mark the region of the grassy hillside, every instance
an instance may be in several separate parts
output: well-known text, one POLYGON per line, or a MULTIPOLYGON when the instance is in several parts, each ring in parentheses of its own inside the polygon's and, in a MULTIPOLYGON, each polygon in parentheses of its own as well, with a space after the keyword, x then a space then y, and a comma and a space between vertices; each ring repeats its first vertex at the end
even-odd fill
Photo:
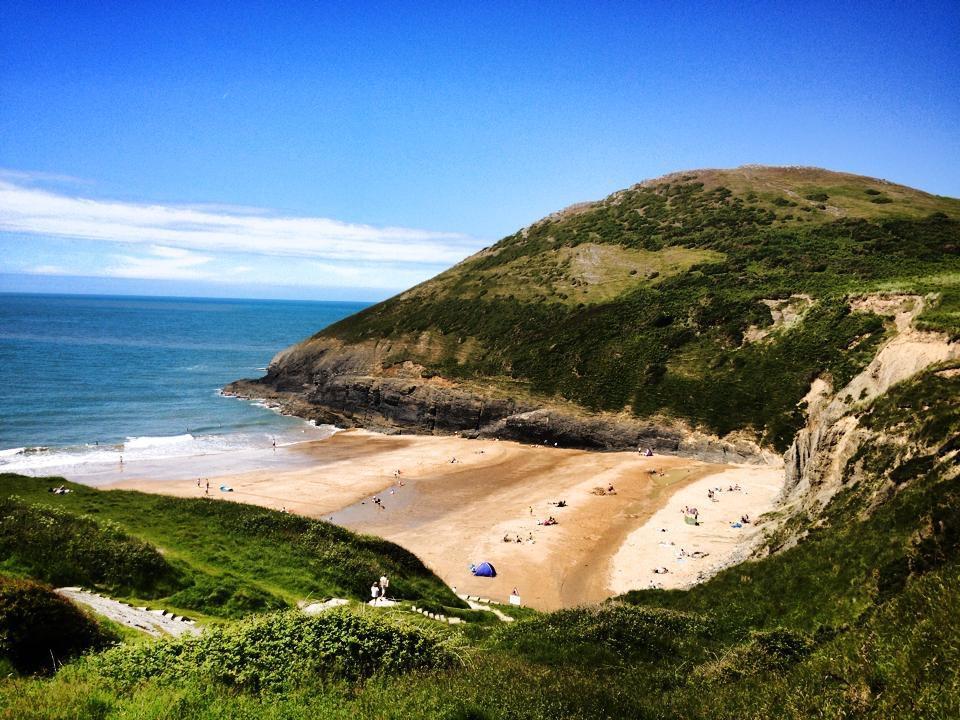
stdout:
POLYGON ((722 171, 696 171, 651 181, 547 218, 504 239, 430 281, 331 326, 302 347, 322 351, 330 340, 352 344, 387 340, 390 349, 377 372, 388 374, 408 360, 423 368, 423 376, 437 375, 514 395, 569 401, 590 410, 627 411, 643 417, 665 414, 722 434, 738 428, 752 430, 766 443, 783 450, 802 421, 795 407, 816 375, 828 373, 841 382, 863 367, 884 335, 882 319, 867 313, 850 313, 846 298, 852 294, 897 291, 932 297, 918 324, 960 338, 960 202, 874 179, 813 169, 749 167, 722 171), (772 328, 771 301, 794 302, 799 319, 792 327, 772 328))
POLYGON ((332 524, 241 504, 204 499, 178 499, 127 491, 99 491, 66 482, 72 493, 54 496, 46 490, 61 480, 0 474, 0 572, 22 575, 57 584, 80 584, 187 613, 236 618, 252 612, 284 608, 306 598, 340 597, 366 599, 371 582, 385 573, 391 578, 391 592, 401 598, 421 599, 456 606, 461 601, 411 553, 379 538, 359 536, 332 524))

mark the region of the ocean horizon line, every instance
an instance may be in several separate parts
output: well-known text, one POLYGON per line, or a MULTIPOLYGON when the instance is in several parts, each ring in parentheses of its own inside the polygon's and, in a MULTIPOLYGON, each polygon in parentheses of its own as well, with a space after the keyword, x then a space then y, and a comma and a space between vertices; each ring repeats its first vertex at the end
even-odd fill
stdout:
POLYGON ((166 300, 213 301, 236 302, 271 302, 295 304, 300 303, 332 304, 343 305, 372 305, 379 301, 359 299, 343 299, 333 300, 261 297, 212 296, 194 295, 124 293, 120 292, 109 293, 97 292, 60 292, 0 290, 0 296, 36 297, 55 298, 70 298, 115 299, 119 298, 143 300, 166 300))

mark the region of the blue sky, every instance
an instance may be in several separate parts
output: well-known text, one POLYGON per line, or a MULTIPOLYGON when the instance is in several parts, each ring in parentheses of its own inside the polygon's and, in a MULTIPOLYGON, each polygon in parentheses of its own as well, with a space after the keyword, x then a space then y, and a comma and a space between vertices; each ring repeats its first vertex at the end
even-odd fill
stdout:
POLYGON ((472 252, 555 210, 674 170, 748 163, 813 165, 883 177, 940 194, 960 196, 960 3, 813 2, 377 3, 46 2, 5 0, 0 10, 0 289, 356 299, 378 299, 428 277, 472 252))

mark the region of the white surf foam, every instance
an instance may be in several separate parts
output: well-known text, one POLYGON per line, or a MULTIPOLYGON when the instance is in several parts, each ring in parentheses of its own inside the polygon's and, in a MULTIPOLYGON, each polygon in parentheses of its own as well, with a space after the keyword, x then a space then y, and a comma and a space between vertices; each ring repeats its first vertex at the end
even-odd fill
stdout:
POLYGON ((115 445, 91 445, 57 448, 13 448, 0 451, 0 472, 10 472, 74 476, 102 472, 119 465, 121 458, 127 467, 143 461, 151 462, 213 455, 242 451, 270 449, 276 442, 276 447, 285 447, 309 440, 323 439, 333 434, 338 429, 332 426, 316 426, 306 423, 280 431, 257 430, 219 434, 184 434, 173 436, 144 436, 128 437, 124 443, 115 445))
POLYGON ((140 450, 150 450, 154 448, 164 448, 168 449, 172 447, 184 446, 193 444, 198 440, 191 433, 172 436, 161 436, 153 437, 149 436, 137 437, 128 437, 123 446, 124 451, 133 452, 140 450))

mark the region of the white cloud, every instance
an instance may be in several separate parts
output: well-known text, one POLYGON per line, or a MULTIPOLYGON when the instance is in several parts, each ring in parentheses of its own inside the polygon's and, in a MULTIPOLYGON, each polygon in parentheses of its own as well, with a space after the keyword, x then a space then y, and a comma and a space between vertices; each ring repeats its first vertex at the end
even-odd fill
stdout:
MULTIPOLYGON (((462 235, 398 227, 380 227, 346 223, 327 218, 274 216, 246 208, 239 208, 142 204, 75 197, 0 179, 0 231, 164 247, 204 252, 230 252, 360 263, 449 265, 455 263, 481 247, 482 243, 462 235)), ((150 260, 140 260, 142 267, 163 262, 163 255, 150 260)), ((127 269, 137 268, 137 261, 128 257, 127 269)), ((197 272, 196 266, 182 265, 180 270, 197 272)), ((168 268, 175 258, 166 257, 168 268)))
POLYGON ((54 265, 38 265, 28 269, 29 274, 46 275, 63 275, 69 273, 66 269, 60 266, 54 265))
POLYGON ((76 185, 92 185, 93 183, 89 180, 65 174, 53 173, 38 171, 23 171, 4 168, 0 168, 0 177, 15 182, 19 182, 24 184, 45 183, 76 185))
POLYGON ((150 256, 144 257, 140 256, 118 255, 112 256, 119 264, 107 267, 99 274, 108 277, 147 279, 206 280, 215 279, 213 274, 199 267, 211 262, 214 258, 178 248, 159 246, 151 246, 150 256))

